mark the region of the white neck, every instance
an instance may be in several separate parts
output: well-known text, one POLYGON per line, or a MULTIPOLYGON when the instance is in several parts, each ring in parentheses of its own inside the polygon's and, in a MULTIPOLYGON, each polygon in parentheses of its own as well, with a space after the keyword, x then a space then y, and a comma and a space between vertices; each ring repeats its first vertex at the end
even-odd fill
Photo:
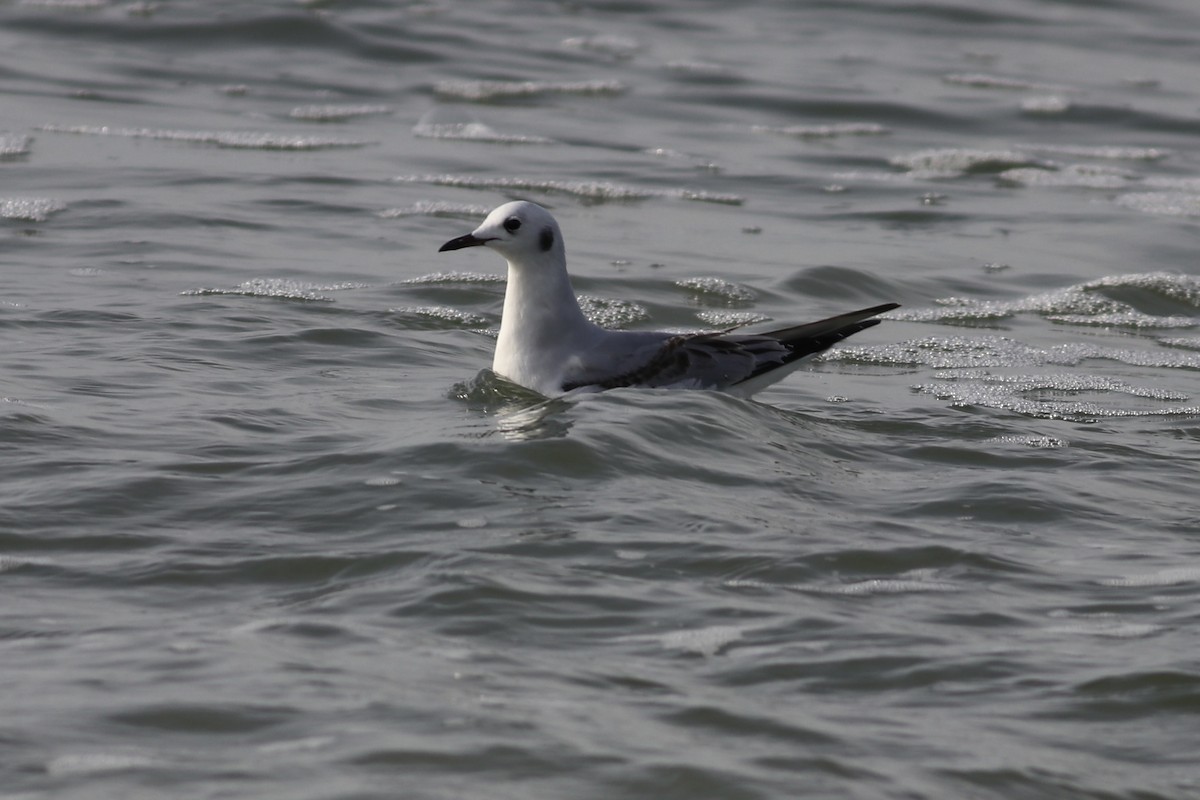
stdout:
POLYGON ((581 312, 560 255, 552 252, 535 262, 516 266, 510 262, 502 319, 492 369, 508 379, 548 395, 561 392, 561 374, 573 345, 595 328, 581 312))

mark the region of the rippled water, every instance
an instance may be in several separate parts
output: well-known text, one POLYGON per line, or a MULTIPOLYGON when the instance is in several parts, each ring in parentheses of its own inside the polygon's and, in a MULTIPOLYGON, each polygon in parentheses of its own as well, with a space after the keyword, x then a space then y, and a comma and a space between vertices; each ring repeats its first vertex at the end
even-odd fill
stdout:
POLYGON ((1200 92, 1194 79, 1200 15, 1192 0, 787 3, 110 2, 102 0, 18 0, 0 4, 0 328, 2 335, 0 543, 4 797, 1200 798, 1196 753, 1200 398, 1200 92), (570 403, 527 395, 486 372, 503 294, 502 262, 489 252, 435 253, 500 202, 517 196, 548 204, 561 222, 584 309, 607 326, 685 329, 809 319, 886 300, 904 303, 886 321, 751 401, 706 392, 612 391, 570 403))

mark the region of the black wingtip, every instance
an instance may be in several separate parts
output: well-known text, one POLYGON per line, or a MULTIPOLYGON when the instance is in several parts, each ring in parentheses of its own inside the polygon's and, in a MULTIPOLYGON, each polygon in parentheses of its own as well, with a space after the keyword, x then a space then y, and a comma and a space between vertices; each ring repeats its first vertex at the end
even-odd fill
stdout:
POLYGON ((788 363, 823 351, 848 337, 879 324, 883 321, 876 316, 900 307, 900 303, 886 303, 875 306, 834 316, 820 321, 769 332, 765 335, 773 337, 780 341, 789 351, 783 363, 788 363))
MULTIPOLYGON (((854 325, 900 307, 899 303, 892 302, 854 311, 844 313, 814 322, 768 332, 764 334, 785 341, 798 337, 806 337, 817 336, 846 327, 854 325)), ((878 324, 881 320, 871 320, 872 324, 878 324)))
POLYGON ((862 315, 871 316, 884 313, 891 310, 901 307, 901 303, 891 302, 854 312, 850 312, 854 316, 862 315))

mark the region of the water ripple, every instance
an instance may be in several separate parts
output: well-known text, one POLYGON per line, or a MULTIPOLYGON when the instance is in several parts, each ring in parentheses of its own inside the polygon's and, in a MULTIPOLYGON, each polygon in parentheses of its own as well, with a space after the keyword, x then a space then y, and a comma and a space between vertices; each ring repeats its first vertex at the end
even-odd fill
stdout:
POLYGON ((891 128, 875 123, 836 123, 838 124, 814 125, 767 126, 757 125, 752 127, 752 131, 759 133, 766 133, 801 139, 826 139, 847 136, 879 136, 891 133, 891 128))
POLYGON ((419 216, 463 218, 477 218, 484 217, 490 212, 491 207, 482 205, 439 201, 420 201, 406 207, 392 208, 377 212, 381 218, 399 218, 419 216))
POLYGON ((336 148, 354 148, 369 145, 368 141, 333 137, 246 131, 197 131, 139 128, 124 128, 107 126, 46 124, 39 126, 39 130, 54 133, 152 139, 187 143, 210 144, 223 148, 236 149, 302 151, 336 148))
POLYGON ((1058 92, 1066 92, 1074 90, 1065 86, 983 73, 954 73, 943 76, 943 81, 949 84, 981 89, 1002 90, 1058 92))
POLYGON ((474 189, 485 189, 518 190, 565 194, 592 201, 629 201, 660 197, 732 205, 739 205, 745 201, 741 196, 680 188, 663 190, 645 189, 599 181, 569 181, 515 177, 480 177, 461 175, 442 174, 438 175, 412 175, 395 177, 396 182, 416 183, 474 189))

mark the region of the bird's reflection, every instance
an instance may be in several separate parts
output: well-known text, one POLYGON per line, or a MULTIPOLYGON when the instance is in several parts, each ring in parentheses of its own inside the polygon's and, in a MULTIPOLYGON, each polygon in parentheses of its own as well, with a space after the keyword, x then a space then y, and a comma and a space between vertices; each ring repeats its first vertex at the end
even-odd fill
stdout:
POLYGON ((562 398, 549 399, 500 377, 490 370, 485 369, 469 381, 456 385, 451 393, 453 397, 476 407, 494 420, 494 428, 487 431, 484 435, 498 434, 509 440, 524 441, 565 437, 573 424, 564 413, 571 407, 572 403, 562 398))
POLYGON ((525 407, 513 406, 499 411, 496 416, 496 431, 508 440, 523 441, 565 437, 573 424, 564 413, 572 404, 562 399, 549 399, 525 407))

